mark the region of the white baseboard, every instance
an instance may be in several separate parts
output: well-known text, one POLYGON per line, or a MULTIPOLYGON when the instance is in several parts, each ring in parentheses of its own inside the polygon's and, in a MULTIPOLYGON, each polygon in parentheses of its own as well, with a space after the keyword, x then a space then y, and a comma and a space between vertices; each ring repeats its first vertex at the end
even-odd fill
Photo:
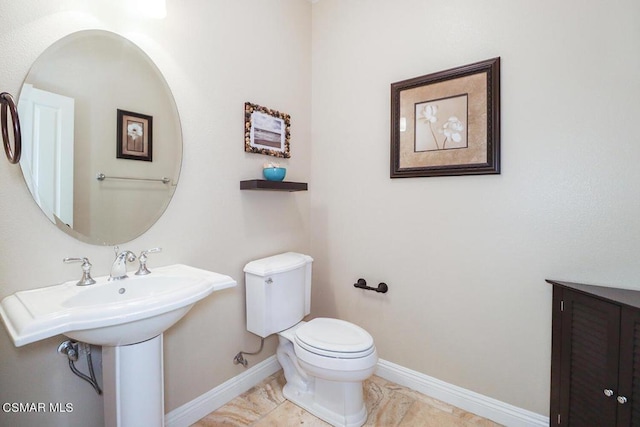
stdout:
POLYGON ((406 387, 464 410, 478 415, 509 427, 549 427, 549 418, 468 390, 392 363, 381 359, 378 364, 375 374, 384 379, 406 387))
POLYGON ((165 415, 165 427, 187 427, 191 425, 222 406, 281 369, 275 355, 274 355, 252 367, 193 400, 177 408, 165 415))
MULTIPOLYGON (((549 425, 549 418, 508 404, 448 383, 381 359, 378 364, 375 374, 382 378, 483 417, 509 427, 545 427, 549 425)), ((274 355, 260 363, 193 400, 165 415, 165 427, 188 427, 278 371, 282 368, 274 355)))

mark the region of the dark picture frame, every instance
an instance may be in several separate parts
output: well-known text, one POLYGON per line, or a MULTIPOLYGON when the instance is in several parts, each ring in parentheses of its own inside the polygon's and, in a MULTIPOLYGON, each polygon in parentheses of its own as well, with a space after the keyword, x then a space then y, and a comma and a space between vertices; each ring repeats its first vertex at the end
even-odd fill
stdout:
POLYGON ((119 109, 117 109, 117 158, 152 162, 153 137, 152 139, 153 120, 152 116, 119 109))
POLYGON ((500 174, 500 57, 491 59, 398 82, 391 84, 391 145, 390 178, 500 174))
POLYGON ((245 126, 245 152, 251 152, 283 158, 290 158, 290 134, 291 120, 290 115, 279 111, 248 102, 245 102, 244 108, 245 126))

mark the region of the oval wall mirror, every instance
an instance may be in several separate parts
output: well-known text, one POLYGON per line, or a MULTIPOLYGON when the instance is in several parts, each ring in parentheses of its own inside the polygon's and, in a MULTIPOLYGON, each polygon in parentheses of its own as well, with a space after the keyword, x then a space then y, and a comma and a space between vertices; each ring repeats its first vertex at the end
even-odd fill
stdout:
POLYGON ((21 90, 18 104, 23 136, 23 154, 20 162, 25 181, 34 199, 48 218, 60 229, 79 240, 98 245, 113 245, 130 241, 148 230, 164 212, 169 203, 177 185, 182 159, 182 140, 179 116, 172 93, 160 71, 146 54, 130 41, 114 33, 100 30, 88 30, 71 34, 53 44, 40 55, 31 68, 21 90))

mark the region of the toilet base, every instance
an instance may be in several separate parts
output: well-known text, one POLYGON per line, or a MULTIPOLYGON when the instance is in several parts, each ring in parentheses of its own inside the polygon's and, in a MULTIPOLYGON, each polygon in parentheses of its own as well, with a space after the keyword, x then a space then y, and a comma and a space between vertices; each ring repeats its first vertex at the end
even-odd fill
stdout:
POLYGON ((288 381, 283 388, 283 394, 286 399, 333 426, 340 427, 360 427, 367 421, 367 411, 364 403, 362 382, 340 382, 324 380, 316 377, 312 379, 311 390, 303 390, 288 381))
POLYGON ((317 375, 312 375, 301 366, 301 362, 297 357, 292 343, 286 336, 288 332, 279 333, 279 345, 277 349, 277 359, 283 369, 286 382, 283 389, 283 394, 286 399, 332 425, 338 427, 360 427, 366 422, 368 414, 364 403, 363 390, 363 380, 371 376, 373 372, 373 366, 370 371, 360 371, 358 376, 349 378, 348 372, 344 373, 348 380, 337 381, 323 378, 317 375))

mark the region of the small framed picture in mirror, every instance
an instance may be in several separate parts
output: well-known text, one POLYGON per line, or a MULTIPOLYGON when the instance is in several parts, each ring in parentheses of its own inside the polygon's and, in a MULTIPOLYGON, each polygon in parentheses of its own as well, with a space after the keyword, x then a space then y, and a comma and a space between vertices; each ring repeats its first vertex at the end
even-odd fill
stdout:
POLYGON ((290 158, 290 115, 271 109, 247 102, 246 101, 244 110, 245 120, 245 152, 251 152, 285 158, 290 158))
POLYGON ((142 114, 118 109, 117 112, 117 158, 147 161, 152 162, 152 116, 142 114))

